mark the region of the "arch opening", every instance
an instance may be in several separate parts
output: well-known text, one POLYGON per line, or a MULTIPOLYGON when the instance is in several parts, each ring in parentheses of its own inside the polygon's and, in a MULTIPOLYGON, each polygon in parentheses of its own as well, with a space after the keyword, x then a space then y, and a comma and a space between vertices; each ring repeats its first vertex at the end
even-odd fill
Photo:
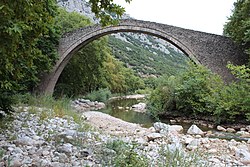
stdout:
POLYGON ((53 94, 55 86, 64 68, 75 53, 85 46, 89 43, 103 36, 115 33, 124 32, 141 33, 157 37, 164 40, 168 42, 180 50, 195 63, 200 64, 200 63, 194 56, 191 50, 187 47, 179 40, 178 40, 172 35, 161 30, 155 29, 148 27, 132 25, 120 25, 116 26, 112 26, 103 28, 104 27, 97 26, 89 27, 81 29, 65 34, 60 41, 59 50, 59 59, 53 69, 52 72, 43 78, 43 82, 39 88, 42 92, 53 94))

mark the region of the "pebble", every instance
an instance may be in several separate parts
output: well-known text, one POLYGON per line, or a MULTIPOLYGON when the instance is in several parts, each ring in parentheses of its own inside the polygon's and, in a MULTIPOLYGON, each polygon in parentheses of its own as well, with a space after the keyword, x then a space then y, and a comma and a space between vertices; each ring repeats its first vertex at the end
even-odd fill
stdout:
MULTIPOLYGON (((15 119, 12 122, 12 126, 13 130, 6 129, 3 134, 0 131, 0 152, 2 148, 5 154, 1 160, 0 158, 0 167, 5 166, 5 165, 9 157, 11 160, 9 165, 13 167, 28 166, 51 166, 55 167, 74 166, 82 166, 86 165, 95 166, 102 166, 98 163, 100 160, 96 154, 97 150, 100 149, 105 152, 111 157, 116 155, 116 150, 105 148, 101 148, 104 144, 110 140, 114 140, 121 139, 125 142, 131 143, 135 141, 138 145, 135 149, 139 155, 144 155, 149 158, 152 166, 157 166, 157 161, 159 161, 160 152, 164 146, 165 147, 173 151, 179 150, 189 153, 189 150, 200 150, 209 153, 207 159, 216 166, 238 166, 242 164, 246 165, 250 164, 250 153, 248 149, 250 143, 250 139, 246 142, 231 141, 218 139, 213 139, 203 136, 204 132, 200 128, 193 124, 189 129, 187 134, 183 134, 183 127, 179 125, 169 125, 162 123, 155 123, 148 131, 137 128, 132 132, 136 135, 133 137, 126 137, 120 138, 97 132, 88 131, 80 132, 78 130, 79 125, 73 121, 73 119, 69 117, 58 118, 58 117, 41 121, 39 117, 29 112, 18 112, 14 114, 15 119), (8 140, 10 136, 15 136, 14 140, 8 140), (167 134, 157 133, 163 131, 167 134), (139 133, 142 137, 136 137, 139 133), (227 157, 223 158, 226 153, 227 157)), ((250 133, 245 131, 241 131, 236 134, 247 135, 250 133)), ((233 129, 227 128, 226 131, 234 133, 233 129)), ((42 111, 44 109, 40 108, 38 109, 42 111)), ((117 127, 115 128, 119 129, 122 127, 117 127)), ((27 111, 30 109, 26 108, 27 111)))

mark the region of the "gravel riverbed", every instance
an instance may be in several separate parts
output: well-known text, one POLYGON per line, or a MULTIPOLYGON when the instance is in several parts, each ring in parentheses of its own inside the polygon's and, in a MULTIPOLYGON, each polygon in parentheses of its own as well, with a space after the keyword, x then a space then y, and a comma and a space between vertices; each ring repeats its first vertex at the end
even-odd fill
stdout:
POLYGON ((116 157, 116 152, 111 148, 107 148, 107 142, 119 140, 130 145, 137 145, 132 149, 137 155, 143 157, 148 160, 148 166, 166 166, 169 157, 165 155, 166 151, 175 152, 177 151, 183 154, 184 159, 190 155, 196 154, 197 163, 191 164, 194 166, 248 166, 250 163, 250 147, 249 142, 242 141, 228 140, 208 137, 210 132, 203 132, 194 124, 188 133, 183 134, 183 128, 179 125, 168 125, 161 123, 155 123, 153 127, 148 128, 144 128, 137 124, 129 123, 103 113, 90 111, 84 112, 80 116, 84 124, 75 122, 72 118, 68 116, 48 118, 44 118, 41 114, 43 109, 38 108, 36 112, 30 112, 28 107, 23 107, 20 112, 15 112, 11 121, 5 121, 0 130, 0 167, 9 166, 13 167, 44 166, 53 167, 76 166, 116 166, 107 162, 112 162, 112 157, 116 157))

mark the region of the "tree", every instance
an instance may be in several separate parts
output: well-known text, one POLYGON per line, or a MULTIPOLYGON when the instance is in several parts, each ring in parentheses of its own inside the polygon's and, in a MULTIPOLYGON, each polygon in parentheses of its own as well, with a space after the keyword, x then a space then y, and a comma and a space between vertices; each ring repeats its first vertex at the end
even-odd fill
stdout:
MULTIPOLYGON (((57 55, 57 47, 60 35, 59 29, 55 23, 55 18, 57 15, 58 6, 56 4, 56 0, 42 0, 44 1, 36 0, 1 0, 0 3, 0 53, 1 57, 0 66, 0 110, 7 111, 11 109, 10 105, 12 104, 11 96, 16 92, 25 91, 29 91, 33 89, 39 81, 40 76, 44 73, 49 71, 55 62, 57 55)), ((111 14, 115 13, 119 18, 124 12, 124 8, 113 3, 113 0, 91 0, 90 3, 92 6, 92 11, 100 18, 103 25, 107 25, 109 21, 112 23, 111 14)), ((128 2, 131 0, 125 0, 128 2)))
MULTIPOLYGON (((106 25, 110 24, 114 24, 118 23, 118 18, 119 20, 124 13, 125 11, 125 9, 119 5, 116 4, 112 1, 114 0, 89 0, 89 4, 90 2, 92 12, 96 15, 97 18, 100 18, 100 23, 105 26, 106 25)), ((128 3, 129 3, 133 0, 124 0, 128 3)))
POLYGON ((0 66, 0 110, 9 110, 10 106, 11 100, 7 100, 15 91, 25 91, 30 89, 37 83, 40 72, 45 72, 49 70, 55 59, 56 55, 56 50, 55 45, 57 45, 58 40, 57 29, 54 25, 54 16, 56 15, 57 11, 55 0, 46 0, 42 1, 32 0, 21 0, 17 1, 13 0, 2 0, 0 3, 0 23, 1 21, 0 30, 0 53, 1 57, 0 66), (47 45, 47 48, 42 47, 47 45))
POLYGON ((230 37, 234 40, 240 44, 245 48, 247 53, 250 55, 250 14, 249 16, 250 10, 250 0, 236 0, 238 1, 234 3, 234 8, 233 13, 229 18, 229 20, 224 27, 224 34, 230 37))

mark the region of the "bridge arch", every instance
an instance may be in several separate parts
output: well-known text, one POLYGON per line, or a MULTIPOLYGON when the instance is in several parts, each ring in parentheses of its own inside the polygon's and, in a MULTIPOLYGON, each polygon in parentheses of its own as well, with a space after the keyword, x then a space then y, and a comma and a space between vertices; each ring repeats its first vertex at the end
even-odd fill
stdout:
MULTIPOLYGON (((218 48, 218 44, 222 47, 226 47, 222 44, 230 45, 234 49, 239 50, 229 39, 225 37, 181 28, 162 24, 149 22, 145 21, 135 20, 122 20, 119 25, 104 27, 99 26, 101 25, 96 25, 79 29, 66 34, 60 39, 58 51, 59 53, 59 58, 54 67, 52 71, 44 76, 39 87, 39 91, 43 93, 47 93, 52 94, 57 81, 60 75, 64 68, 75 53, 83 47, 92 41, 106 35, 114 33, 123 32, 131 32, 142 33, 158 37, 162 39, 167 41, 175 46, 187 55, 190 59, 196 63, 205 65, 209 67, 213 71, 217 72, 223 76, 223 73, 228 73, 225 68, 217 67, 219 65, 215 65, 217 60, 217 64, 221 62, 225 65, 225 62, 223 58, 222 59, 217 57, 216 61, 212 60, 215 58, 214 54, 219 52, 220 50, 220 54, 226 53, 224 48, 218 48), (203 56, 202 53, 206 53, 203 56)), ((229 55, 228 61, 233 60, 229 55)), ((235 52, 233 56, 235 56, 235 52)), ((230 80, 230 74, 229 77, 230 80)))

